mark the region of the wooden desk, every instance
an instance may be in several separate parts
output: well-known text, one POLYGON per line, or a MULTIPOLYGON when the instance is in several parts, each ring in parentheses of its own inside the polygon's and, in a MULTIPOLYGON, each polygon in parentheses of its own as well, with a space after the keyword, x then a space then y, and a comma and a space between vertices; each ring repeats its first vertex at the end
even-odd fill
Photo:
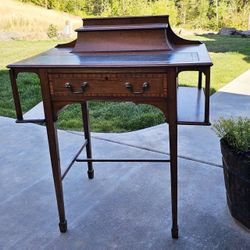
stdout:
POLYGON ((178 238, 177 212, 177 125, 209 125, 209 106, 210 68, 212 64, 207 52, 205 45, 197 41, 187 41, 176 36, 169 25, 168 16, 157 16, 153 17, 139 17, 119 18, 83 19, 84 26, 77 30, 78 38, 73 42, 58 46, 37 56, 9 65, 11 81, 18 123, 30 122, 46 124, 52 168, 59 215, 59 226, 61 232, 67 232, 67 222, 65 216, 62 181, 75 161, 88 162, 88 176, 91 180, 94 176, 93 162, 108 161, 125 161, 136 162, 141 161, 164 162, 170 162, 172 207, 172 238, 178 238), (170 159, 92 159, 91 144, 87 102, 90 100, 131 101, 137 103, 144 103, 153 105, 162 110, 169 126, 170 159), (60 111, 67 105, 80 102, 82 110, 85 140, 84 144, 77 153, 64 173, 61 173, 56 122, 60 111), (32 72, 37 73, 40 79, 42 96, 45 116, 41 118, 31 118, 25 119, 22 113, 17 84, 17 75, 21 72, 32 72), (178 86, 178 74, 183 71, 198 71, 198 88, 183 88, 178 86), (87 159, 79 159, 80 152, 86 147, 87 159), (202 86, 202 74, 205 75, 204 94, 202 86))

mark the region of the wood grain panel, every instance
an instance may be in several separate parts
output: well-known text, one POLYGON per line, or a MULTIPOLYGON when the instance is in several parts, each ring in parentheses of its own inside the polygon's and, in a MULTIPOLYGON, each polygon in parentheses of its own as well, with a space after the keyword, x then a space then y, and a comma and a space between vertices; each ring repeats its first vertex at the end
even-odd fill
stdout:
POLYGON ((147 74, 143 73, 119 74, 88 74, 70 73, 68 74, 49 74, 50 91, 52 96, 98 96, 107 96, 111 97, 122 96, 138 96, 138 95, 150 97, 167 97, 167 74, 147 74), (75 94, 76 91, 81 91, 81 84, 86 81, 88 84, 84 92, 75 94), (125 83, 131 83, 132 89, 130 90, 126 88, 125 83), (149 87, 143 91, 143 85, 146 81, 149 87), (65 87, 65 83, 69 83, 72 87, 71 89, 65 87))

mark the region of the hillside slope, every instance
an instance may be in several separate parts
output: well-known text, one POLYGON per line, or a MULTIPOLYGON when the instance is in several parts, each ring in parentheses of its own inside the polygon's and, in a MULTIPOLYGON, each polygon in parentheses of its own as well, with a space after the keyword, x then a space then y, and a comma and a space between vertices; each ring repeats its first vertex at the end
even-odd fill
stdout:
POLYGON ((0 40, 15 39, 48 39, 47 34, 48 28, 51 23, 56 26, 59 32, 62 31, 67 21, 70 21, 73 29, 81 26, 82 22, 80 17, 73 16, 67 13, 50 10, 40 7, 31 4, 23 3, 13 0, 5 0, 0 6, 0 40))

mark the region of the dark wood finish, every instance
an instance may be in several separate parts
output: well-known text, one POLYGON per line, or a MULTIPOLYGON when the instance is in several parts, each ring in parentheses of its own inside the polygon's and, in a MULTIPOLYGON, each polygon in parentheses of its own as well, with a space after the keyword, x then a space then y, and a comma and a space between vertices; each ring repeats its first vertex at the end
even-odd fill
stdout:
POLYGON ((207 68, 205 72, 206 79, 205 82, 206 80, 205 87, 205 123, 209 123, 209 115, 210 103, 209 99, 210 93, 210 68, 207 68))
POLYGON ((198 88, 201 89, 202 87, 202 73, 203 72, 199 71, 198 76, 198 88))
POLYGON ((87 96, 100 97, 106 97, 110 98, 110 96, 115 97, 131 96, 140 95, 150 97, 150 96, 161 97, 167 96, 167 74, 138 74, 140 73, 132 74, 88 74, 76 74, 49 74, 51 94, 53 97, 60 96, 66 96, 74 98, 74 96, 79 96, 83 97, 87 96), (142 93, 143 84, 147 82, 149 87, 142 93), (128 89, 126 83, 131 84, 132 90, 128 89), (80 88, 83 83, 87 83, 84 89, 80 88), (65 86, 67 83, 69 87, 65 86))
POLYGON ((124 52, 131 51, 135 52, 146 51, 164 51, 173 50, 165 34, 165 26, 155 26, 143 25, 137 26, 133 25, 121 27, 122 26, 113 25, 115 26, 100 26, 92 28, 86 27, 88 28, 78 29, 78 38, 75 46, 72 52, 79 53, 114 52, 124 52), (131 40, 134 43, 130 43, 131 40))
POLYGON ((90 163, 95 162, 170 162, 170 160, 166 159, 131 159, 127 158, 119 159, 102 159, 92 158, 89 158, 85 159, 76 159, 76 162, 86 162, 90 163))
POLYGON ((12 69, 8 72, 10 73, 10 77, 12 89, 12 93, 13 93, 15 107, 17 120, 23 120, 22 108, 21 107, 19 95, 17 84, 17 73, 16 75, 15 70, 12 69))
POLYGON ((198 41, 188 41, 177 36, 170 27, 168 16, 144 17, 93 18, 83 19, 83 27, 77 30, 78 36, 76 40, 66 44, 61 44, 52 49, 34 57, 9 65, 12 88, 18 122, 45 122, 47 130, 52 169, 58 208, 60 232, 67 232, 67 222, 65 216, 62 181, 75 161, 88 163, 88 176, 91 180, 94 176, 93 162, 124 162, 170 162, 171 182, 172 217, 172 237, 178 239, 177 201, 178 196, 177 145, 177 125, 209 125, 209 105, 210 73, 211 61, 204 44, 198 41), (90 100, 131 101, 137 103, 151 104, 162 110, 169 125, 170 160, 162 159, 96 159, 92 157, 88 111, 87 102, 90 100), (61 171, 56 123, 59 114, 68 104, 77 103, 81 104, 85 140, 84 144, 73 158, 63 175, 61 171), (40 78, 45 119, 38 117, 23 116, 16 81, 19 72, 33 72, 38 74, 40 78), (177 87, 178 86, 178 74, 183 71, 198 71, 198 89, 177 87), (78 157, 86 145, 87 159, 82 159, 78 157), (202 87, 202 73, 205 77, 204 94, 202 87))
POLYGON ((44 106, 44 110, 46 122, 46 126, 49 145, 50 154, 51 160, 52 170, 56 195, 58 208, 59 218, 59 227, 61 232, 63 233, 67 231, 67 222, 65 216, 63 189, 61 175, 60 159, 59 154, 59 149, 57 131, 55 120, 53 116, 53 111, 52 113, 53 108, 51 100, 50 95, 49 87, 47 79, 47 75, 45 70, 40 70, 39 75, 41 82, 41 89, 44 106))
POLYGON ((45 119, 18 119, 17 118, 16 123, 28 123, 41 124, 41 125, 45 123, 45 119))
MULTIPOLYGON (((87 142, 86 147, 86 152, 87 158, 92 158, 91 140, 90 129, 89 117, 88 106, 87 102, 83 102, 81 105, 82 115, 83 119, 84 135, 87 142)), ((94 177, 94 171, 92 161, 89 161, 87 162, 88 166, 88 177, 89 179, 93 179, 94 177)))
POLYGON ((177 184, 178 186, 177 179, 177 86, 176 79, 177 73, 175 69, 170 70, 172 71, 168 70, 169 82, 173 83, 172 85, 168 87, 169 97, 168 113, 169 133, 170 156, 170 165, 171 183, 172 215, 172 228, 171 230, 173 239, 174 238, 178 238, 178 233, 177 210, 177 201, 178 193, 177 184))

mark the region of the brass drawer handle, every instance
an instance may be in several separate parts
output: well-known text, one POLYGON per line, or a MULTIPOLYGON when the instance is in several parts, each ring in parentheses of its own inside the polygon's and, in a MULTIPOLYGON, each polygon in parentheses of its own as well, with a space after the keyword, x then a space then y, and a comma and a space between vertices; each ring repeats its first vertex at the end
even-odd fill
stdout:
POLYGON ((131 93, 136 94, 142 94, 149 88, 149 84, 148 82, 144 82, 141 88, 142 88, 142 91, 133 91, 133 85, 131 83, 127 82, 126 81, 125 86, 131 93))
POLYGON ((80 88, 82 88, 78 91, 74 91, 72 85, 68 82, 64 84, 65 88, 69 89, 73 94, 79 94, 84 93, 86 89, 88 86, 88 82, 85 82, 81 83, 80 88))

